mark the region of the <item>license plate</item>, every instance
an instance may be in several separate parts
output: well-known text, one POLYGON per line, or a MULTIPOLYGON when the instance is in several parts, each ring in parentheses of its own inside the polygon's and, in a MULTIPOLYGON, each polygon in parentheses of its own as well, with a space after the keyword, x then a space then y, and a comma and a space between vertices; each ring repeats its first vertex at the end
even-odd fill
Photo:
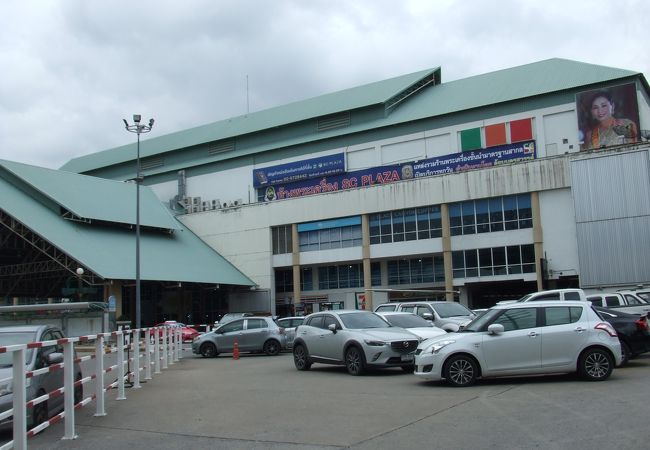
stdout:
POLYGON ((404 354, 406 355, 401 355, 401 361, 405 362, 409 362, 414 361, 414 355, 412 354, 404 354))

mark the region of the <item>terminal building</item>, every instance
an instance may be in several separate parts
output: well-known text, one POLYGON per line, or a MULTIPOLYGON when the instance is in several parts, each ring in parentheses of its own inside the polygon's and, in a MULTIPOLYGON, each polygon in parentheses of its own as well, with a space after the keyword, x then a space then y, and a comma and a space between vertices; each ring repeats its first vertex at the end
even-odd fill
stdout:
MULTIPOLYGON (((355 308, 371 309, 385 301, 439 299, 460 302, 472 308, 482 308, 538 290, 565 287, 614 289, 650 283, 650 88, 642 73, 560 59, 552 59, 444 83, 441 68, 437 67, 149 139, 140 144, 143 183, 174 216, 180 227, 192 233, 242 275, 231 279, 232 285, 213 285, 224 301, 207 315, 203 296, 179 299, 178 317, 193 314, 211 320, 225 311, 260 310, 284 316, 330 309, 355 308)), ((71 159, 59 171, 122 182, 136 179, 136 143, 71 159)), ((196 285, 197 290, 205 289, 211 282, 196 285)), ((183 258, 192 260, 190 248, 183 258)))

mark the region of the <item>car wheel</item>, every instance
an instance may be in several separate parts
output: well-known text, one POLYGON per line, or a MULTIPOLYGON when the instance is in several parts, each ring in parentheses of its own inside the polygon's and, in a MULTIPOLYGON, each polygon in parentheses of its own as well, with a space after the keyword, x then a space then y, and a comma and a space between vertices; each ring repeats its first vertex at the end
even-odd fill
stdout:
MULTIPOLYGON (((79 385, 74 387, 74 403, 75 405, 79 403, 83 400, 83 385, 81 384, 79 385)), ((81 374, 77 374, 75 381, 79 381, 83 378, 81 374)))
POLYGON ((365 362, 363 353, 358 347, 352 346, 348 348, 345 354, 345 363, 348 373, 354 376, 362 375, 365 371, 365 362))
POLYGON ((401 368, 404 372, 409 373, 413 373, 415 369, 415 366, 413 365, 409 365, 407 366, 401 366, 401 368))
POLYGON ((305 349, 304 345, 299 344, 294 346, 293 351, 294 363, 297 370, 302 371, 306 371, 310 369, 311 365, 306 348, 305 349))
POLYGON ((589 381, 604 381, 610 376, 613 370, 614 361, 610 354, 606 350, 598 348, 593 348, 586 351, 580 356, 578 364, 578 371, 583 378, 589 381))
MULTIPOLYGON (((49 412, 48 408, 47 401, 45 401, 33 407, 32 422, 31 429, 43 423, 49 419, 49 412)), ((37 397, 41 396, 45 394, 42 390, 37 396, 37 397)))
POLYGON ((264 345, 263 350, 266 355, 273 356, 279 354, 280 350, 280 346, 278 342, 273 339, 266 341, 264 345))
POLYGON ((458 355, 450 358, 445 364, 443 368, 443 375, 449 385, 456 387, 465 387, 473 385, 477 379, 478 371, 477 365, 471 357, 464 355, 458 355))
POLYGON ((622 356, 621 366, 626 366, 629 361, 631 357, 631 352, 630 348, 626 343, 621 340, 620 342, 621 346, 622 356))
POLYGON ((200 350, 201 355, 206 358, 212 358, 217 356, 217 351, 216 346, 212 343, 208 342, 201 345, 200 350))

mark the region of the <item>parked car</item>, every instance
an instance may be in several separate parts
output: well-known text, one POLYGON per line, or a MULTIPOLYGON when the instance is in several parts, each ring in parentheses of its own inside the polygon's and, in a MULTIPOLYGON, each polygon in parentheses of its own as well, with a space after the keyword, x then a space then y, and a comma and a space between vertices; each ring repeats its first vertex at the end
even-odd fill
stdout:
POLYGON ((410 312, 414 313, 430 321, 437 327, 449 332, 456 331, 461 327, 469 323, 475 316, 473 312, 459 303, 443 301, 418 301, 416 302, 405 302, 381 304, 375 308, 375 312, 385 312, 389 311, 410 312))
POLYGON ((634 292, 637 296, 641 298, 647 302, 650 303, 650 289, 646 288, 642 288, 642 289, 635 290, 634 292))
POLYGON ((284 328, 286 337, 287 344, 287 348, 292 348, 295 337, 296 328, 303 323, 304 319, 304 315, 303 317, 286 317, 277 319, 276 322, 281 328, 284 328))
POLYGON ((419 337, 422 340, 435 337, 446 334, 446 331, 433 325, 430 321, 424 319, 416 314, 408 312, 378 312, 377 314, 388 322, 392 326, 403 328, 419 337))
MULTIPOLYGON (((175 328, 181 328, 181 334, 183 342, 191 342, 200 334, 197 330, 182 323, 175 321, 170 320, 154 325, 157 327, 161 327, 165 326, 175 328)), ((162 338, 163 336, 163 331, 161 328, 159 331, 159 337, 162 338)))
POLYGON ((564 301, 524 302, 495 306, 458 332, 424 341, 418 346, 415 359, 415 375, 427 380, 444 380, 452 386, 470 386, 479 378, 578 372, 583 378, 593 381, 601 381, 608 378, 616 365, 622 362, 621 346, 616 332, 612 325, 602 319, 588 302, 564 301))
POLYGON ((198 336, 192 343, 192 350, 194 354, 199 354, 205 357, 216 357, 220 353, 232 353, 236 342, 240 352, 263 352, 269 355, 277 355, 282 349, 286 348, 286 337, 283 329, 276 324, 271 317, 254 316, 237 319, 221 325, 212 331, 198 336))
POLYGON ((631 314, 637 313, 646 315, 650 313, 650 304, 645 300, 631 291, 620 291, 613 293, 605 293, 591 294, 587 296, 587 300, 596 306, 619 310, 619 311, 631 314))
MULTIPOLYGON (((45 341, 56 341, 65 337, 59 328, 48 325, 25 325, 21 326, 10 326, 0 327, 0 346, 4 346, 45 341)), ((33 371, 63 362, 63 345, 56 344, 25 350, 25 372, 33 371)), ((59 389, 64 385, 64 371, 59 369, 31 377, 27 380, 26 399, 28 401, 59 389)), ((13 352, 0 353, 0 413, 13 408, 12 378, 13 370, 13 352)), ((56 395, 45 401, 27 409, 27 420, 28 428, 32 428, 44 422, 64 408, 64 395, 56 395)), ((83 398, 83 386, 79 385, 74 392, 74 403, 79 403, 83 398)), ((12 416, 0 422, 0 430, 10 430, 12 426, 12 416)), ((82 372, 79 363, 74 363, 74 377, 75 381, 82 379, 82 372)))
POLYGON ((297 370, 302 371, 309 370, 313 363, 344 365, 350 375, 361 375, 370 367, 376 368, 399 367, 408 372, 413 370, 414 353, 419 341, 417 336, 401 328, 393 327, 375 313, 358 310, 336 310, 309 314, 302 325, 297 327, 293 350, 294 363, 297 370))
POLYGON ((615 309, 603 308, 594 306, 594 308, 599 314, 602 319, 607 321, 613 326, 617 333, 621 343, 622 355, 622 361, 621 365, 625 365, 629 360, 634 358, 643 353, 650 352, 650 325, 646 315, 638 314, 629 314, 615 309))

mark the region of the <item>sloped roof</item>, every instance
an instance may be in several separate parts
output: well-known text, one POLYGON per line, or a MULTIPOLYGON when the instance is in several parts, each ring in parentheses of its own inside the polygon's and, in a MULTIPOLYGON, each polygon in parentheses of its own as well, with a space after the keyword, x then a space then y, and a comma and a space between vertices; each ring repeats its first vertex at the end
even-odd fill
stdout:
MULTIPOLYGON (((11 173, 28 185, 81 220, 104 221, 132 225, 136 224, 136 184, 103 179, 3 160, 0 160, 0 167, 11 173)), ((140 193, 140 225, 171 230, 176 230, 181 228, 179 223, 166 208, 161 208, 158 199, 152 191, 141 186, 140 193)))
MULTIPOLYGON (((370 106, 383 104, 400 93, 407 90, 413 85, 437 72, 439 77, 440 67, 416 72, 292 103, 236 117, 141 141, 140 148, 142 158, 174 150, 260 131, 318 117, 370 106)), ((75 172, 86 172, 97 168, 133 160, 135 154, 135 143, 75 158, 63 165, 60 169, 75 172)))
MULTIPOLYGON (((11 171, 17 178, 8 177, 6 172, 0 171, 0 208, 45 240, 67 254, 103 279, 130 280, 135 279, 135 232, 133 228, 122 226, 107 226, 106 221, 100 226, 76 220, 67 220, 54 208, 44 202, 36 200, 30 187, 34 187, 35 181, 32 177, 37 174, 47 174, 47 179, 40 187, 50 182, 56 193, 47 197, 52 200, 74 205, 81 211, 95 211, 93 206, 83 205, 84 201, 91 202, 97 197, 98 192, 112 197, 111 185, 119 192, 125 183, 113 182, 59 171, 39 170, 33 167, 23 167, 19 164, 0 161, 0 167, 11 171), (54 187, 60 184, 71 184, 70 188, 54 187)), ((174 233, 168 233, 141 229, 140 244, 141 271, 140 276, 142 280, 174 281, 252 286, 256 284, 202 241, 187 228, 170 215, 174 233)), ((144 211, 152 211, 149 217, 163 217, 168 212, 148 187, 141 186, 141 205, 144 211)), ((110 220, 112 214, 108 211, 104 216, 110 220)), ((109 204, 105 209, 112 210, 115 205, 109 204)))

